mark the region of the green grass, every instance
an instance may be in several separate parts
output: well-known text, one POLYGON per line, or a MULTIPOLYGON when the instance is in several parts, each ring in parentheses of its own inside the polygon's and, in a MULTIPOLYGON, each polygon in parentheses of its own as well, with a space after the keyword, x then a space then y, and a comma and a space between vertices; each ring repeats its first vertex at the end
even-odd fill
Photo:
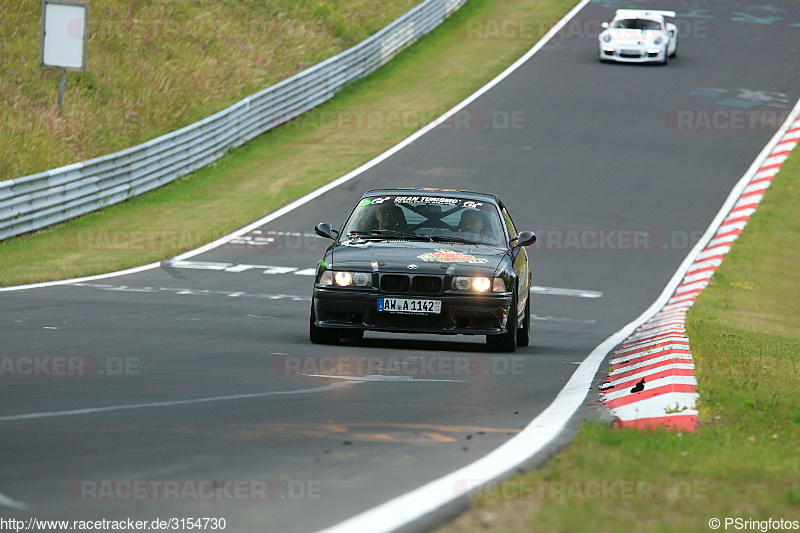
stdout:
POLYGON ((532 486, 539 500, 488 498, 476 503, 474 509, 440 531, 595 531, 602 529, 644 532, 709 531, 709 519, 740 518, 747 520, 800 520, 800 309, 800 281, 796 272, 800 261, 800 153, 796 152, 777 175, 763 202, 688 315, 687 330, 696 363, 700 394, 700 428, 692 433, 642 432, 590 423, 583 426, 572 444, 541 468, 523 475, 511 486, 532 486), (628 483, 629 494, 608 492, 608 498, 593 498, 592 483, 614 483, 628 483), (572 497, 561 497, 561 487, 573 488, 572 497))
POLYGON ((242 147, 233 150, 216 163, 156 191, 68 223, 0 243, 0 285, 6 286, 90 275, 122 269, 174 256, 257 219, 266 213, 342 175, 385 151, 427 122, 470 95, 529 49, 546 27, 522 35, 517 39, 503 39, 477 31, 475 22, 490 20, 557 20, 573 6, 570 0, 471 0, 435 32, 407 50, 370 77, 348 87, 333 100, 292 123, 269 132, 242 147), (354 117, 366 114, 377 119, 358 126, 354 117), (340 127, 316 127, 321 121, 330 125, 330 115, 340 127), (400 113, 412 119, 396 120, 400 113))
POLYGON ((395 0, 387 2, 360 0, 271 0, 267 2, 256 0, 109 0, 91 4, 89 21, 88 72, 68 72, 64 115, 59 115, 57 103, 58 70, 39 68, 40 0, 16 0, 0 4, 0 129, 4 136, 0 156, 0 180, 31 174, 127 148, 206 117, 267 86, 288 77, 357 43, 421 2, 421 0, 395 0))

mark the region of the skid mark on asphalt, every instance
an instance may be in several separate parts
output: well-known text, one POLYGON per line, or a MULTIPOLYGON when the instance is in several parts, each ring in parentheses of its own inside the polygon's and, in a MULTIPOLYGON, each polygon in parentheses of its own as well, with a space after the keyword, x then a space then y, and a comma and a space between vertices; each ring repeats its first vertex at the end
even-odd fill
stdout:
POLYGON ((345 441, 427 444, 432 443, 450 443, 463 441, 465 433, 470 440, 474 437, 490 434, 513 435, 521 431, 517 428, 500 428, 473 426, 403 423, 359 422, 361 423, 267 423, 250 425, 245 431, 239 428, 227 433, 216 431, 209 433, 206 427, 178 427, 173 431, 182 434, 229 438, 295 438, 299 437, 311 439, 345 441))

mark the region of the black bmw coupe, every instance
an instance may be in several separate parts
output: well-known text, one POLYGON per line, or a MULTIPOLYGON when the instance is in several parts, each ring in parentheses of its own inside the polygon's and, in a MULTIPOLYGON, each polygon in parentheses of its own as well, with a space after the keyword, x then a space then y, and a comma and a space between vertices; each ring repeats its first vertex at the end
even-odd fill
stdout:
POLYGON ((310 321, 310 338, 313 343, 336 344, 341 339, 361 339, 366 330, 387 332, 485 335, 490 348, 507 352, 529 345, 531 312, 530 299, 531 273, 525 246, 535 243, 537 237, 530 231, 518 232, 503 203, 493 194, 437 189, 381 189, 367 191, 353 208, 340 231, 326 223, 317 223, 316 234, 333 240, 316 270, 310 321))

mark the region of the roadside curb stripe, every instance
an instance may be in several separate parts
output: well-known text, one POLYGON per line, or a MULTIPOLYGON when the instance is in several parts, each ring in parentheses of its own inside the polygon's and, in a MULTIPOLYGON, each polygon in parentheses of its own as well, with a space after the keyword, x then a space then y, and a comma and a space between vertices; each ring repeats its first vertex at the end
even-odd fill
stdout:
POLYGON ((600 387, 602 400, 615 416, 619 426, 643 429, 660 428, 689 431, 700 425, 696 406, 699 396, 693 359, 685 332, 685 316, 699 295, 709 284, 712 276, 762 200, 766 190, 791 152, 800 141, 799 101, 782 128, 762 152, 731 194, 726 205, 733 204, 729 210, 719 212, 723 219, 689 266, 672 296, 660 310, 625 339, 615 351, 610 363, 612 368, 606 380, 600 387))

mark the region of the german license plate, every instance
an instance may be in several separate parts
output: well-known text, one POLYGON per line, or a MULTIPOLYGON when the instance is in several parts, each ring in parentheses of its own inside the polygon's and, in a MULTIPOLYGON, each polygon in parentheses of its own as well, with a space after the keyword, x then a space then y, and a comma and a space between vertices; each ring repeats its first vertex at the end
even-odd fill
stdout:
POLYGON ((423 314, 441 314, 441 301, 435 300, 413 299, 378 298, 378 312, 402 313, 423 314))

